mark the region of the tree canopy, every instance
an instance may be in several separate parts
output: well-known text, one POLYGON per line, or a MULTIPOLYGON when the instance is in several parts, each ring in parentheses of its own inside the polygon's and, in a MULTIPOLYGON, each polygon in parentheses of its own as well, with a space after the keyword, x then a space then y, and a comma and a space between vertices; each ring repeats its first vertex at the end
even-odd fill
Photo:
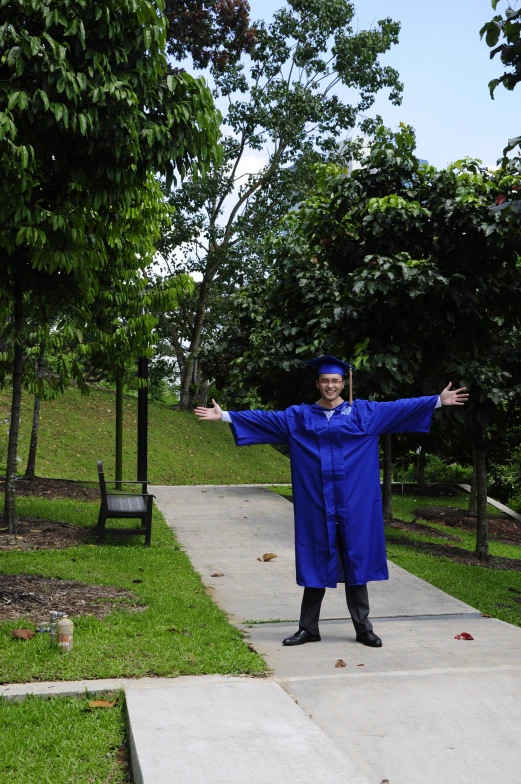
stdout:
POLYGON ((229 394, 249 403, 252 395, 269 404, 288 405, 311 390, 304 371, 305 360, 317 353, 331 353, 352 360, 357 368, 356 389, 358 396, 392 397, 439 393, 449 380, 472 390, 471 404, 450 414, 466 421, 483 455, 485 428, 493 422, 499 427, 511 402, 519 398, 521 358, 519 345, 521 278, 519 259, 520 229, 510 210, 501 209, 503 203, 520 201, 521 167, 519 161, 506 161, 501 169, 489 172, 478 161, 464 159, 443 170, 420 164, 414 153, 414 134, 405 126, 397 135, 380 128, 362 167, 352 172, 333 164, 318 167, 315 191, 290 214, 275 238, 276 273, 237 294, 235 316, 216 356, 224 373, 218 378, 229 394))
MULTIPOLYGON (((481 37, 485 37, 486 43, 492 50, 489 57, 493 59, 498 55, 501 62, 505 69, 503 73, 489 82, 490 95, 493 99, 496 88, 501 84, 508 90, 513 91, 521 80, 521 8, 515 9, 508 1, 504 16, 500 14, 495 15, 492 20, 484 25, 480 32, 481 37)), ((510 139, 505 150, 505 154, 521 143, 521 135, 510 139)), ((501 0, 491 0, 492 7, 495 12, 501 0)))
POLYGON ((0 0, 0 249, 0 290, 7 345, 12 355, 13 400, 6 488, 6 520, 11 529, 14 525, 14 487, 19 408, 23 370, 24 326, 46 297, 84 318, 87 306, 99 292, 101 273, 106 270, 122 285, 149 263, 166 212, 162 192, 153 174, 163 175, 167 188, 174 179, 174 172, 204 174, 210 164, 219 160, 219 116, 204 80, 169 68, 166 56, 166 21, 161 0, 112 0, 102 5, 92 0, 0 0))
POLYGON ((399 24, 385 17, 368 30, 357 30, 354 23, 355 7, 346 0, 291 0, 269 23, 255 22, 255 38, 247 59, 229 63, 225 69, 211 68, 215 93, 230 104, 224 120, 223 158, 204 182, 195 182, 188 177, 171 198, 176 211, 172 232, 164 240, 162 250, 171 270, 183 269, 199 275, 200 279, 190 313, 185 313, 189 323, 175 323, 182 375, 181 407, 190 407, 194 392, 194 363, 202 344, 212 294, 221 288, 226 292, 230 283, 249 275, 261 257, 255 244, 270 224, 304 195, 309 183, 304 171, 310 171, 309 164, 328 155, 339 155, 339 138, 355 126, 358 116, 370 108, 378 91, 386 89, 392 102, 400 103, 402 86, 397 71, 380 59, 398 40, 399 24), (341 84, 351 87, 350 102, 342 101, 334 88, 341 84), (265 156, 259 171, 251 171, 251 156, 265 156))

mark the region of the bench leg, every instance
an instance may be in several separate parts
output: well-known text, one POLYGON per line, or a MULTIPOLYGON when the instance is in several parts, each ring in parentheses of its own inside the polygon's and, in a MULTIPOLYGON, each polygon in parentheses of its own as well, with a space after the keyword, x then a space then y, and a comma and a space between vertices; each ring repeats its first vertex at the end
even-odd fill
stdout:
POLYGON ((147 514, 145 524, 146 524, 145 535, 145 545, 150 547, 151 543, 151 536, 152 518, 153 502, 153 498, 149 497, 147 500, 147 514))
POLYGON ((96 543, 101 544, 103 543, 105 528, 106 521, 107 517, 103 507, 101 507, 98 518, 96 543))

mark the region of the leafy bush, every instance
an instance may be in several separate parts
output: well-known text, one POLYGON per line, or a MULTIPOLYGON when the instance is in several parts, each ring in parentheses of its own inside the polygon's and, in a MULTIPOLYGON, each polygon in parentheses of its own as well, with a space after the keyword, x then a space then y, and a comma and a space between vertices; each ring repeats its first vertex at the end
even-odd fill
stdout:
POLYGON ((428 455, 427 458, 425 472, 425 481, 428 483, 470 483, 472 478, 472 467, 466 467, 456 463, 445 463, 440 457, 433 455, 428 455))

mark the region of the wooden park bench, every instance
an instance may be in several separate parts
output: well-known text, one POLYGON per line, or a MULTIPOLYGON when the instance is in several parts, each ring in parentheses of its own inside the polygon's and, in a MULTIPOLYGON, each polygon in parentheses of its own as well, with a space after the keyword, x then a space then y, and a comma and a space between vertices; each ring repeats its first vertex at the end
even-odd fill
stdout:
POLYGON ((145 535, 145 545, 150 546, 151 542, 152 511, 154 495, 147 493, 148 482, 144 481, 118 481, 117 484, 137 484, 142 485, 142 494, 107 493, 107 483, 116 484, 116 480, 105 480, 102 461, 97 461, 101 500, 101 506, 98 519, 97 530, 97 544, 102 544, 106 530, 115 536, 136 535, 145 535), (141 519, 141 528, 105 528, 107 519, 115 519, 117 518, 134 518, 141 519))

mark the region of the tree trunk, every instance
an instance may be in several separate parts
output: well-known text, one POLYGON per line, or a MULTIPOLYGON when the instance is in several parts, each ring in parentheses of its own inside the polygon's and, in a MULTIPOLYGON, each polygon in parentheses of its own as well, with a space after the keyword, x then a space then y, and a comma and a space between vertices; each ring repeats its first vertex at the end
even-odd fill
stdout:
POLYGON ((206 310, 206 304, 211 282, 213 274, 208 272, 201 282, 199 289, 199 295, 194 324, 189 350, 189 355, 186 359, 185 370, 181 385, 180 398, 178 408, 182 410, 188 410, 192 407, 191 392, 192 381, 195 358, 194 356, 200 345, 206 310))
POLYGON ((486 561, 490 559, 488 543, 487 488, 486 450, 485 441, 485 437, 483 426, 475 416, 473 426, 473 444, 475 460, 476 490, 477 524, 476 546, 475 553, 479 560, 486 561))
POLYGON ((468 511, 470 515, 475 516, 477 515, 477 505, 476 482, 476 461, 475 452, 473 448, 473 468, 471 482, 471 486, 468 511))
MULTIPOLYGON (((35 465, 37 449, 41 400, 36 391, 34 398, 33 416, 29 452, 28 459, 24 479, 31 480, 35 478, 35 465)), ((37 380, 41 378, 44 367, 45 345, 45 340, 40 345, 40 353, 37 361, 36 370, 36 374, 37 380)))
POLYGON ((115 477, 116 481, 115 486, 116 490, 121 490, 122 486, 123 442, 122 438, 123 434, 123 380, 121 371, 118 369, 116 372, 115 410, 115 423, 116 427, 115 432, 115 477))
POLYGON ((417 479, 418 486, 422 488, 425 487, 425 478, 426 458, 427 456, 425 450, 421 446, 420 451, 418 458, 417 479))
POLYGON ((392 489, 392 460, 391 439, 391 435, 390 434, 382 436, 383 458, 383 486, 382 491, 383 511, 384 519, 392 519, 392 497, 391 493, 392 489))
POLYGON ((21 339, 22 315, 22 293, 18 288, 15 292, 14 315, 14 340, 13 381, 11 412, 6 472, 4 516, 4 523, 10 534, 16 534, 16 477, 19 428, 23 369, 23 347, 21 339))

